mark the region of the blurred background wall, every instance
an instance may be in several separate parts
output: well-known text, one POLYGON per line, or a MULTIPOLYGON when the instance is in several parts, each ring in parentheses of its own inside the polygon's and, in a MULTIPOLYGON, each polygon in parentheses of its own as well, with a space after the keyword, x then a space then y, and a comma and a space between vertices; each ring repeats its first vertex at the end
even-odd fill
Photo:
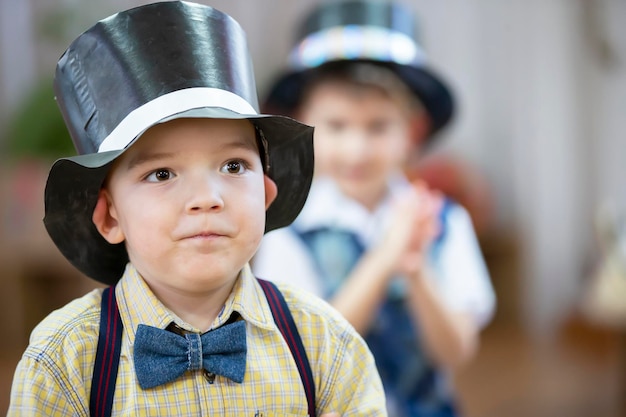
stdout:
MULTIPOLYGON (((456 120, 445 134, 444 148, 462 155, 484 173, 492 187, 496 208, 493 229, 518 236, 523 250, 522 313, 526 324, 536 331, 547 333, 567 314, 596 255, 592 221, 599 204, 609 201, 621 208, 626 204, 624 115, 626 101, 626 2, 619 0, 534 0, 420 1, 406 1, 419 14, 419 35, 433 65, 454 87, 460 105, 456 120)), ((0 129, 5 128, 31 89, 42 79, 51 79, 56 61, 71 39, 102 17, 145 1, 99 0, 0 0, 0 129)), ((312 0, 279 0, 249 1, 216 0, 204 1, 234 16, 247 31, 258 78, 258 87, 261 97, 275 73, 281 70, 293 39, 292 32, 297 20, 316 2, 312 0)), ((32 122, 36 124, 38 115, 32 114, 32 122)))
MULTIPOLYGON (((531 339, 549 340, 577 310, 603 252, 594 229, 594 221, 600 207, 611 206, 622 212, 626 207, 626 129, 626 0, 477 0, 470 2, 458 0, 406 0, 419 17, 419 35, 433 67, 444 75, 455 90, 460 109, 452 126, 443 133, 446 140, 434 151, 461 156, 489 183, 493 208, 489 225, 481 236, 488 257, 513 256, 515 261, 492 275, 500 300, 499 313, 514 315, 531 339)), ((97 20, 122 9, 149 2, 122 0, 0 0, 0 153, 10 158, 11 127, 34 88, 50 82, 56 61, 70 41, 97 20)), ((201 0, 236 17, 247 32, 261 97, 274 76, 281 70, 293 41, 292 32, 297 20, 319 0, 201 0)), ((5 209, 4 230, 16 220, 5 209)), ((7 191, 0 198, 7 206, 16 196, 7 191)), ((29 114, 34 125, 43 115, 29 114)), ((16 234, 5 234, 5 241, 12 242, 16 234)), ((42 182, 32 195, 38 198, 42 182)), ((25 251, 23 257, 35 256, 25 251)))

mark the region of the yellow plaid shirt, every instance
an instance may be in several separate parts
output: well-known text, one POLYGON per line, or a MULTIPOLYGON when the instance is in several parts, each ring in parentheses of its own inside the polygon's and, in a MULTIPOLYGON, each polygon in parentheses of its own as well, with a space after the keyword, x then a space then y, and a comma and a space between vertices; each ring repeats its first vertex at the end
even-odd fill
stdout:
MULTIPOLYGON (((247 266, 241 273, 232 292, 212 327, 223 325, 235 310, 246 322, 248 352, 244 382, 239 384, 218 375, 211 385, 200 371, 189 371, 175 381, 145 391, 139 386, 134 372, 133 346, 137 324, 145 324, 165 329, 172 321, 187 330, 199 332, 169 311, 155 296, 134 268, 130 264, 115 289, 124 329, 112 415, 143 416, 306 416, 307 403, 299 373, 289 348, 275 324, 262 289, 247 266)), ((89 396, 99 330, 101 290, 95 290, 50 314, 31 334, 30 343, 17 367, 12 389, 8 416, 89 416, 89 396)), ((280 286, 299 330, 311 365, 316 388, 317 413, 335 411, 344 416, 373 416, 386 415, 383 389, 372 357, 363 340, 341 316, 322 301, 312 296, 284 286, 280 286)))

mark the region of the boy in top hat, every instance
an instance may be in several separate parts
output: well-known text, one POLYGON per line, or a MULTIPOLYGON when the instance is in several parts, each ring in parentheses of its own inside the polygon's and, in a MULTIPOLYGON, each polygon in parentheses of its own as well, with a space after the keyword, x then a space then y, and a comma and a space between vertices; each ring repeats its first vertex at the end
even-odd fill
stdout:
POLYGON ((15 373, 9 415, 83 416, 126 415, 223 415, 240 416, 285 415, 385 415, 384 394, 370 351, 355 330, 334 310, 318 298, 254 278, 248 264, 265 231, 288 225, 300 211, 309 189, 313 170, 312 128, 285 117, 258 114, 254 78, 243 31, 232 18, 210 7, 187 2, 161 2, 124 11, 101 21, 76 39, 57 63, 55 94, 79 155, 57 161, 51 169, 45 192, 45 227, 58 248, 81 272, 111 287, 92 292, 47 316, 36 328, 15 373))
POLYGON ((328 299, 366 339, 374 355, 386 392, 390 416, 455 416, 455 400, 445 375, 470 358, 476 350, 479 332, 493 313, 494 297, 489 278, 468 214, 462 207, 419 184, 411 184, 403 174, 409 158, 431 144, 436 134, 451 118, 454 102, 447 86, 425 65, 423 52, 414 40, 414 15, 399 4, 376 1, 329 2, 314 10, 303 22, 299 40, 291 56, 291 71, 279 78, 268 94, 267 109, 290 114, 315 128, 316 176, 303 211, 290 227, 266 234, 252 265, 257 276, 288 281, 328 299), (297 265, 299 274, 292 272, 297 265))

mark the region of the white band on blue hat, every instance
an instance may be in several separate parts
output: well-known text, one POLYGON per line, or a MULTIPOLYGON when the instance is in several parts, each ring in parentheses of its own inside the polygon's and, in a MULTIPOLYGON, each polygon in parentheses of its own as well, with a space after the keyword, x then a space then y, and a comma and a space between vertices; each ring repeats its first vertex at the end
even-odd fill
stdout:
POLYGON ((243 98, 229 91, 215 88, 203 87, 194 87, 175 91, 161 96, 137 108, 128 114, 119 124, 102 142, 99 147, 98 152, 122 150, 147 129, 156 124, 174 115, 191 110, 205 107, 222 108, 244 115, 257 115, 256 110, 243 98))
POLYGON ((300 44, 293 49, 290 55, 290 63, 294 69, 313 68, 330 61, 349 59, 370 59, 378 61, 393 62, 406 65, 422 65, 425 60, 424 52, 411 37, 401 32, 378 26, 358 25, 347 25, 328 28, 308 35, 300 44))

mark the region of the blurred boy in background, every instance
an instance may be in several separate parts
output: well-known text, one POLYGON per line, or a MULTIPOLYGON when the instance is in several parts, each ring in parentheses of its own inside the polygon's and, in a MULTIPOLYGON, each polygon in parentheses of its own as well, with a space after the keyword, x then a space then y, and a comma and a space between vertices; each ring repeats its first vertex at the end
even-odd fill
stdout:
POLYGON ((291 57, 292 71, 281 77, 271 90, 266 103, 266 111, 287 114, 315 127, 316 176, 303 211, 291 226, 266 234, 252 266, 256 275, 291 283, 328 299, 365 338, 375 358, 386 391, 389 414, 396 416, 458 416, 453 393, 445 375, 473 357, 478 345, 479 333, 493 315, 495 298, 468 212, 453 201, 430 189, 419 179, 411 183, 404 174, 408 162, 433 142, 436 133, 450 121, 453 111, 453 99, 446 85, 424 63, 424 53, 414 39, 415 27, 412 13, 397 3, 352 1, 324 4, 307 17, 291 57))

